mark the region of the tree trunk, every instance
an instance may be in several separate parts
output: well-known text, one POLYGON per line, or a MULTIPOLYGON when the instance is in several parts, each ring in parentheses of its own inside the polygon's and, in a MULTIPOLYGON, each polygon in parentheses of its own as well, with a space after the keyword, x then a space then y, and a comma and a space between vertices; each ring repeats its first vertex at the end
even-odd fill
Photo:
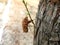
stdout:
POLYGON ((38 12, 36 18, 35 30, 34 34, 35 32, 34 39, 34 45, 60 45, 60 0, 40 0, 38 8, 38 12))

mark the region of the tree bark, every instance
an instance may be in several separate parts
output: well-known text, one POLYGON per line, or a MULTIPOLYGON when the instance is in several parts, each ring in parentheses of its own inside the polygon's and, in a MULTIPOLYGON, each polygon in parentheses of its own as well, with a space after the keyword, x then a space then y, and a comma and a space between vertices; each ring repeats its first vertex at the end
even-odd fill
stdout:
POLYGON ((38 8, 38 12, 36 16, 36 20, 34 34, 34 45, 60 45, 60 0, 40 0, 38 8))

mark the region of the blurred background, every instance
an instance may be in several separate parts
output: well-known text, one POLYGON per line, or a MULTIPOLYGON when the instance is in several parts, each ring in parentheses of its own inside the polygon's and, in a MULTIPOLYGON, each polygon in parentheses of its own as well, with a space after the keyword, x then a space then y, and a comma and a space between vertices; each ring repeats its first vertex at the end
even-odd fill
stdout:
MULTIPOLYGON (((34 28, 32 23, 29 24, 28 28, 29 28, 27 33, 23 32, 22 25, 22 20, 26 17, 27 13, 26 9, 22 1, 23 0, 0 0, 0 45, 33 45, 33 40, 34 32, 34 28)), ((33 20, 34 21, 35 21, 35 17, 37 12, 39 0, 25 0, 26 3, 27 1, 27 6, 31 15, 31 16, 33 20)), ((29 20, 30 20, 30 19, 29 18, 29 20)))

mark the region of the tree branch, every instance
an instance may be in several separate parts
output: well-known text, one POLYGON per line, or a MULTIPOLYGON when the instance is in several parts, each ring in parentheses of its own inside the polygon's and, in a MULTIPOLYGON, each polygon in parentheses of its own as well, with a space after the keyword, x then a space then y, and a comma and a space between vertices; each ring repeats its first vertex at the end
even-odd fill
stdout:
POLYGON ((32 19, 28 9, 27 6, 27 5, 24 0, 23 0, 23 4, 24 4, 29 16, 29 17, 31 20, 34 26, 35 26, 35 25, 32 19))

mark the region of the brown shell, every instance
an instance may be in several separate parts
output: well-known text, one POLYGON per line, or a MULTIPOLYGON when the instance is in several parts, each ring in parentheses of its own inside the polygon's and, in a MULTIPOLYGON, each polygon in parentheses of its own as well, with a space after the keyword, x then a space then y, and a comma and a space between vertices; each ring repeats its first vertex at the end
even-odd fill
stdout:
POLYGON ((22 22, 23 32, 28 32, 28 17, 25 17, 22 22))

